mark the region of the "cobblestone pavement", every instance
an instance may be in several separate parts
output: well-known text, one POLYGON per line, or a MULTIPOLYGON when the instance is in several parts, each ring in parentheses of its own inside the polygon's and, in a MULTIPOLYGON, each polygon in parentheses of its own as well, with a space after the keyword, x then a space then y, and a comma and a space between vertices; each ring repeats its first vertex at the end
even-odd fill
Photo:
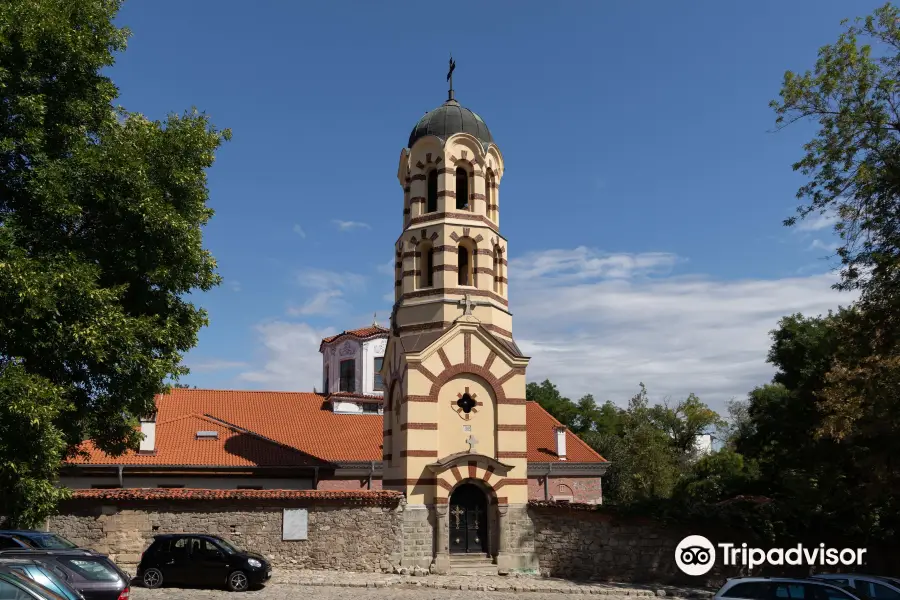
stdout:
MULTIPOLYGON (((631 584, 597 583, 582 583, 530 576, 409 576, 369 573, 354 573, 330 571, 276 570, 270 583, 262 589, 248 591, 247 595, 259 600, 278 600, 301 597, 319 600, 469 600, 480 598, 495 600, 522 600, 521 593, 528 592, 527 600, 563 600, 566 595, 603 595, 609 600, 637 600, 635 597, 656 598, 661 596, 679 598, 705 598, 712 595, 709 591, 696 589, 665 586, 639 586, 631 584)), ((157 599, 178 600, 235 597, 226 591, 170 588, 149 590, 136 585, 132 587, 132 599, 137 600, 150 600, 157 599)))

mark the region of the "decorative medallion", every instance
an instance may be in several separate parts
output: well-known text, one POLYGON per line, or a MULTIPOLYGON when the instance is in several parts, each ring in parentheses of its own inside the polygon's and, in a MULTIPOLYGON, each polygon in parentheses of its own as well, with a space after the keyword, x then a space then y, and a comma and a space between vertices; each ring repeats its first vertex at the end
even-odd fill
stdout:
POLYGON ((353 344, 347 342, 343 344, 340 350, 340 354, 342 357, 351 355, 355 354, 356 350, 353 344))
POLYGON ((376 344, 374 349, 375 353, 375 354, 379 354, 383 355, 385 351, 386 347, 386 340, 382 340, 376 344))
POLYGON ((468 386, 466 387, 464 393, 459 393, 456 401, 451 401, 453 408, 461 418, 467 421, 470 419, 470 414, 478 412, 476 407, 481 405, 483 403, 476 401, 477 395, 475 392, 470 394, 468 386))

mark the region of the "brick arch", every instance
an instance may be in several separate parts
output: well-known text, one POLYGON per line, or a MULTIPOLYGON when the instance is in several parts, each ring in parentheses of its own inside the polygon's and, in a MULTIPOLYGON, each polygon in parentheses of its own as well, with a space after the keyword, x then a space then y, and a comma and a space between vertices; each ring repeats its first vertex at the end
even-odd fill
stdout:
POLYGON ((495 487, 486 478, 476 477, 464 477, 452 483, 452 487, 448 491, 448 498, 450 498, 456 489, 465 484, 472 484, 482 490, 486 495, 488 500, 488 504, 497 504, 499 498, 495 487))
MULTIPOLYGON (((465 359, 463 363, 453 365, 445 364, 445 369, 432 378, 432 384, 429 396, 436 399, 441 388, 451 379, 459 375, 466 374, 478 375, 490 385, 494 392, 497 404, 509 403, 503 388, 503 383, 513 375, 518 373, 520 369, 512 368, 502 379, 497 377, 487 367, 471 362, 471 332, 464 332, 465 359)), ((496 355, 492 353, 487 366, 489 367, 496 355)))

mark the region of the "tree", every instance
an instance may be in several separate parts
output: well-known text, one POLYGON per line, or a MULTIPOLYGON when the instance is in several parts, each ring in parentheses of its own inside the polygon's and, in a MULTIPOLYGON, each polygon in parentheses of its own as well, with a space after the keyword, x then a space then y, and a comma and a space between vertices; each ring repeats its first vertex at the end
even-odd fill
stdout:
POLYGON ((779 99, 773 102, 779 128, 797 121, 813 121, 820 127, 815 137, 804 146, 805 154, 793 167, 809 178, 798 192, 798 216, 785 221, 788 226, 814 213, 832 215, 842 243, 837 250, 842 265, 838 289, 859 290, 860 298, 852 309, 842 313, 832 333, 841 340, 824 377, 825 384, 815 395, 821 417, 816 428, 818 435, 840 442, 849 450, 868 448, 860 490, 874 497, 900 494, 900 470, 897 463, 900 452, 900 107, 900 10, 887 3, 870 16, 848 23, 836 43, 821 48, 814 70, 799 74, 787 71, 779 99))
POLYGON ((210 217, 205 171, 214 161, 215 150, 231 133, 214 129, 206 116, 193 111, 158 122, 112 107, 118 90, 102 71, 114 63, 114 53, 124 50, 128 31, 112 25, 121 0, 9 0, 0 5, 0 304, 0 497, 0 512, 22 525, 33 524, 46 515, 65 492, 52 486, 59 463, 89 439, 107 453, 118 454, 139 444, 138 418, 153 410, 153 397, 167 389, 166 379, 186 374, 181 355, 196 344, 197 332, 206 322, 206 313, 188 300, 191 291, 212 289, 219 281, 212 256, 202 246, 202 228, 210 217))

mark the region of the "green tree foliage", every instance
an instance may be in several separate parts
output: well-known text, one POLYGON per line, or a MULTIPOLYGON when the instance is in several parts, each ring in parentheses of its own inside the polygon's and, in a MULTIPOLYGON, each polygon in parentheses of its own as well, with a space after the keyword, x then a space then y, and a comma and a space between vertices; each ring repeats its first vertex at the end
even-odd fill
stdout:
POLYGON ((201 228, 210 218, 205 172, 228 131, 216 131, 205 116, 194 111, 159 122, 112 107, 118 91, 103 71, 125 47, 128 32, 113 25, 120 0, 9 0, 0 4, 0 304, 0 497, 0 512, 27 526, 41 519, 66 492, 52 487, 58 464, 88 438, 113 455, 138 445, 137 418, 153 409, 153 395, 166 390, 165 380, 187 373, 180 363, 182 354, 193 346, 207 315, 187 299, 192 290, 209 290, 219 282, 213 258, 202 246, 201 228))
MULTIPOLYGON (((815 389, 814 408, 803 409, 819 414, 815 430, 818 436, 841 443, 841 449, 866 466, 853 474, 857 494, 871 500, 900 494, 900 318, 900 109, 900 10, 887 3, 871 15, 846 24, 836 43, 822 47, 813 70, 802 73, 786 72, 780 100, 772 102, 780 127, 801 120, 818 124, 818 134, 804 146, 805 154, 793 167, 809 178, 799 192, 798 217, 787 220, 789 226, 813 213, 832 213, 841 242, 837 252, 842 264, 839 288, 859 290, 860 298, 852 310, 842 311, 826 333, 836 339, 832 348, 823 348, 828 366, 820 375, 823 382, 808 380, 815 389)), ((817 357, 812 355, 808 368, 819 372, 817 357)))

